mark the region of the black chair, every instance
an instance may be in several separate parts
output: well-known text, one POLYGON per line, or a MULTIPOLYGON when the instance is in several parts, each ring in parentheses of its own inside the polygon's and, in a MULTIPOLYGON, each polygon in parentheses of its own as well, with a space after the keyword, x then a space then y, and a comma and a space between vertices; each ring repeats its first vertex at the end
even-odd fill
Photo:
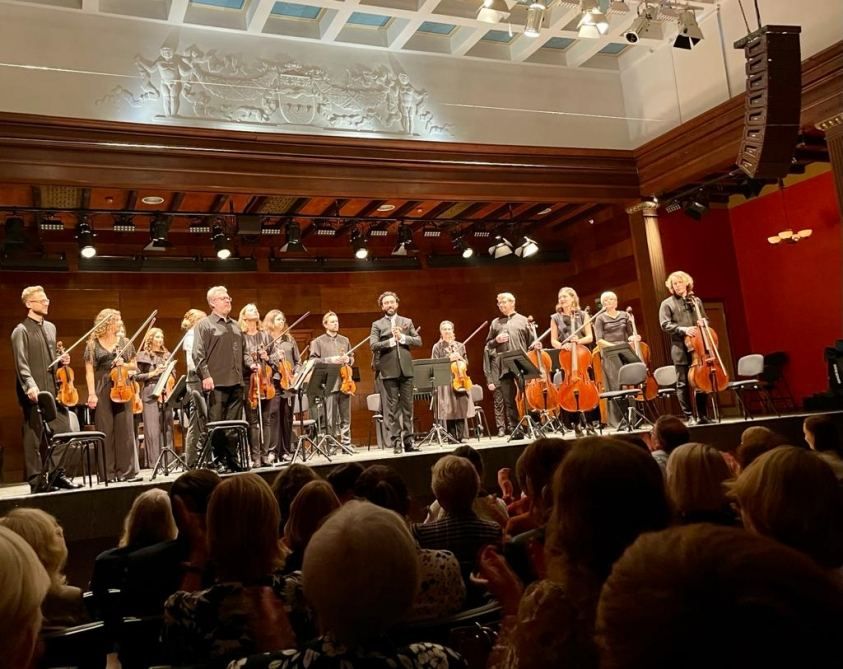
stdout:
POLYGON ((232 420, 208 421, 208 409, 203 393, 194 389, 190 394, 193 408, 198 414, 199 437, 197 448, 199 454, 195 468, 207 467, 211 461, 211 447, 214 434, 219 431, 233 433, 236 441, 236 451, 235 455, 238 461, 238 465, 244 469, 248 469, 249 459, 249 442, 248 433, 249 423, 245 420, 232 420))
POLYGON ((106 655, 109 651, 109 644, 104 624, 100 621, 71 627, 54 629, 46 628, 42 630, 41 638, 43 645, 43 653, 38 662, 39 669, 45 669, 73 667, 80 669, 102 669, 106 662, 106 655))
POLYGON ((613 403, 622 413, 622 418, 618 425, 617 430, 625 429, 630 432, 643 422, 652 425, 651 420, 636 408, 636 396, 643 394, 643 386, 647 377, 647 369, 645 364, 640 362, 623 364, 618 373, 618 386, 622 389, 600 393, 599 397, 613 403))
POLYGON ((764 384, 759 378, 764 370, 764 356, 759 354, 751 354, 739 358, 737 365, 737 376, 742 378, 729 382, 727 388, 733 391, 740 406, 745 419, 753 419, 748 402, 743 394, 748 391, 757 392, 763 409, 768 407, 780 418, 780 413, 773 402, 764 384))
POLYGON ((488 423, 482 403, 484 396, 484 390, 482 386, 477 384, 473 384, 469 392, 475 407, 475 420, 474 429, 477 440, 480 441, 481 433, 487 437, 491 436, 489 430, 488 423))
POLYGON ((374 393, 367 396, 366 400, 368 409, 372 414, 367 437, 367 450, 371 450, 372 440, 372 431, 374 427, 377 445, 382 449, 386 448, 384 441, 384 418, 381 406, 382 400, 379 393, 374 393))
POLYGON ((119 624, 117 639, 118 656, 123 669, 143 669, 163 663, 165 659, 163 650, 160 642, 163 625, 163 615, 143 617, 124 617, 119 624))
POLYGON ((771 401, 777 409, 780 405, 784 411, 795 411, 797 407, 784 373, 785 368, 789 362, 789 355, 785 352, 772 352, 764 355, 764 366, 759 378, 769 395, 771 401))
POLYGON ((93 487, 92 451, 98 479, 108 485, 105 448, 106 435, 102 432, 80 430, 76 414, 71 411, 67 412, 70 432, 54 433, 49 424, 58 417, 57 405, 52 394, 47 391, 40 391, 37 398, 37 409, 43 425, 43 437, 46 442, 46 455, 44 463, 48 479, 48 484, 52 484, 50 477, 57 475, 68 456, 75 449, 79 450, 83 484, 87 475, 88 486, 93 487), (61 451, 61 456, 56 463, 53 456, 56 451, 61 451))

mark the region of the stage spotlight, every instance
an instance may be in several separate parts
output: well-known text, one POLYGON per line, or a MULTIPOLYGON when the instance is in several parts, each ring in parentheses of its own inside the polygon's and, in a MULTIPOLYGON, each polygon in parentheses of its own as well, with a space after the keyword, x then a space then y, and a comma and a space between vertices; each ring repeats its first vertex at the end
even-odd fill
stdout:
POLYGON ((512 244, 505 238, 500 235, 496 235, 494 244, 489 247, 489 253, 495 260, 509 255, 513 253, 512 244))
POLYGON ((532 239, 526 236, 523 236, 515 250, 515 254, 520 257, 526 258, 535 255, 539 250, 538 244, 532 239))
POLYGON ((746 179, 738 188, 738 192, 744 196, 746 200, 759 196, 764 186, 763 182, 753 179, 746 179))
POLYGON ((693 194, 683 206, 683 210, 687 215, 696 220, 701 220, 702 216, 709 210, 709 200, 708 196, 702 189, 693 194))
POLYGON ((76 237, 80 252, 81 257, 88 259, 95 257, 97 253, 94 243, 95 233, 90 223, 86 220, 82 220, 77 224, 75 237, 76 237))
POLYGON ((401 256, 406 256, 408 253, 408 247, 413 245, 412 229, 404 223, 400 223, 397 229, 397 243, 392 252, 392 255, 401 256))
POLYGON ((679 32, 673 44, 674 47, 689 50, 693 48, 703 37, 701 30, 698 25, 693 10, 685 9, 680 12, 678 22, 679 32))
POLYGON ((212 240, 216 253, 218 259, 225 260, 231 257, 232 253, 228 237, 223 226, 219 224, 214 224, 212 228, 212 240))
POLYGON ((638 16, 624 34, 626 41, 630 43, 636 43, 642 38, 649 37, 654 28, 653 23, 655 16, 655 9, 649 6, 645 2, 638 6, 638 16))
POLYGON ((301 227, 297 222, 291 220, 286 223, 285 228, 286 243, 279 249, 283 252, 307 251, 302 242, 301 237, 301 227))
POLYGON ((473 257, 474 253, 473 249, 465 242, 462 236, 455 236, 452 242, 454 249, 459 252, 464 259, 468 259, 473 257))
POLYGON ((163 250, 173 245, 168 239, 170 223, 167 217, 162 215, 156 215, 150 223, 150 241, 144 250, 163 250))
POLYGON ((528 6, 524 35, 531 37, 537 37, 540 33, 544 17, 546 7, 543 3, 533 0, 528 6))
POLYGON ((5 231, 4 246, 22 246, 25 242, 25 222, 20 216, 14 215, 6 217, 5 226, 5 231))
POLYGON ((368 256, 367 241, 365 236, 358 228, 354 228, 351 233, 351 242, 355 258, 362 260, 366 259, 368 256))
POLYGON ((481 22, 495 24, 499 23, 510 17, 510 10, 509 6, 505 0, 484 0, 482 5, 478 10, 476 19, 481 22))
POLYGON ((597 0, 581 0, 580 7, 582 15, 578 24, 578 37, 583 38, 596 39, 608 32, 609 24, 606 15, 600 11, 600 7, 597 0))

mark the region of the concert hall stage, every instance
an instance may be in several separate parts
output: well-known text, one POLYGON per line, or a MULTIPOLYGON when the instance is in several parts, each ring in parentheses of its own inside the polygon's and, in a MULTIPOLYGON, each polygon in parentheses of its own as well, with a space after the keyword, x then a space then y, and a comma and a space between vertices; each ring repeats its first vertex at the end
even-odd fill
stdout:
MULTIPOLYGON (((68 572, 69 582, 84 587, 90 575, 88 571, 97 553, 115 546, 121 532, 123 519, 136 495, 152 487, 167 488, 179 473, 149 481, 151 470, 142 470, 143 482, 100 485, 75 491, 30 495, 27 484, 8 484, 0 487, 0 516, 17 505, 41 508, 57 517, 63 526, 70 553, 68 572)), ((365 466, 376 463, 386 463, 396 468, 406 482, 414 501, 414 516, 422 518, 424 506, 432 500, 430 489, 430 471, 433 464, 441 455, 450 451, 451 447, 427 446, 421 452, 399 455, 374 447, 368 451, 364 445, 353 455, 338 455, 329 462, 323 457, 315 456, 306 463, 325 476, 335 465, 355 461, 365 466)), ((690 427, 691 439, 717 446, 723 449, 737 445, 743 430, 750 425, 764 425, 788 438, 788 443, 803 444, 802 423, 805 413, 775 417, 760 417, 750 421, 728 418, 717 424, 690 427)), ((496 473, 500 467, 513 467, 528 440, 508 442, 505 438, 496 438, 472 439, 467 442, 482 452, 486 469, 485 484, 488 489, 497 490, 496 473)), ((265 467, 253 470, 270 482, 279 474, 280 467, 265 467)), ((835 417, 843 430, 843 412, 836 412, 835 417)), ((574 433, 568 432, 563 438, 574 439, 574 433)), ((644 435, 646 430, 631 433, 644 435)))

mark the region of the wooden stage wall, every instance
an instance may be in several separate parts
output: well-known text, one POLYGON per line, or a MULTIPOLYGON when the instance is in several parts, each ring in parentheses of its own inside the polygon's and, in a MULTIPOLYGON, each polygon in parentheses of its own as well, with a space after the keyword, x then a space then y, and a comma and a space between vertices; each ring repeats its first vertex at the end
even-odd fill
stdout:
MULTIPOLYGON (((559 241, 570 250, 571 262, 559 263, 374 272, 303 274, 258 273, 240 274, 185 274, 3 273, 2 280, 9 307, 0 318, 0 329, 8 334, 25 314, 17 298, 24 286, 37 283, 44 285, 51 300, 49 319, 57 324, 59 338, 67 345, 90 328, 98 311, 108 306, 121 310, 128 332, 133 332, 152 309, 159 309, 159 321, 170 347, 180 339, 180 319, 189 307, 206 308, 205 292, 211 285, 226 284, 233 298, 233 316, 249 301, 257 304, 262 314, 272 308, 282 308, 290 322, 308 309, 312 314, 297 331, 299 341, 322 333, 321 316, 328 309, 338 312, 342 332, 355 343, 368 335, 371 323, 379 315, 376 300, 382 290, 395 290, 401 298, 401 312, 421 326, 424 346, 413 355, 427 358, 438 337, 438 323, 445 318, 455 323, 458 337, 465 337, 482 321, 496 316, 495 294, 509 290, 517 296, 519 312, 535 315, 541 333, 547 327, 559 287, 571 284, 580 294, 583 305, 592 304, 603 290, 612 289, 619 293, 622 305, 638 309, 639 297, 628 218, 621 209, 612 220, 597 222, 601 234, 589 234, 594 228, 585 221, 561 229, 559 241)), ((0 347, 0 373, 5 391, 0 397, 0 441, 5 451, 3 474, 6 481, 22 480, 21 420, 14 390, 14 371, 9 344, 0 347)), ((363 346, 357 360, 362 378, 352 405, 352 437, 357 444, 366 442, 370 418, 364 399, 374 388, 368 346, 363 346)), ((469 343, 470 374, 475 382, 482 382, 482 349, 485 337, 482 333, 469 343)), ((71 356, 81 398, 85 396, 84 373, 81 352, 71 356)), ((493 421, 492 404, 487 401, 486 414, 493 421)), ((429 424, 427 416, 422 416, 422 425, 429 424)))

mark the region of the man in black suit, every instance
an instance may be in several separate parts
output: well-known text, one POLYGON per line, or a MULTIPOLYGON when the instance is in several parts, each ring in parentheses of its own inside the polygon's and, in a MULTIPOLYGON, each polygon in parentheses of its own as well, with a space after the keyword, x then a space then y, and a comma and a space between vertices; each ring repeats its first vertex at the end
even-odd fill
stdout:
POLYGON ((386 405, 384 413, 391 443, 396 454, 403 452, 409 452, 419 450, 413 446, 413 368, 410 347, 422 346, 422 341, 410 319, 397 314, 399 301, 395 292, 387 291, 379 296, 378 303, 384 314, 382 318, 373 322, 370 334, 370 346, 373 353, 373 364, 377 378, 381 381, 386 405))

